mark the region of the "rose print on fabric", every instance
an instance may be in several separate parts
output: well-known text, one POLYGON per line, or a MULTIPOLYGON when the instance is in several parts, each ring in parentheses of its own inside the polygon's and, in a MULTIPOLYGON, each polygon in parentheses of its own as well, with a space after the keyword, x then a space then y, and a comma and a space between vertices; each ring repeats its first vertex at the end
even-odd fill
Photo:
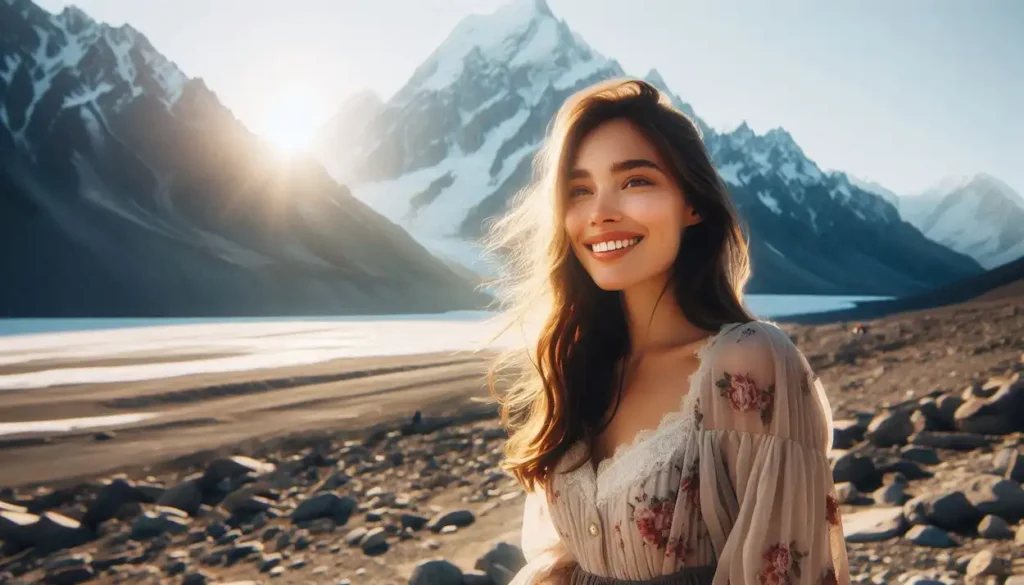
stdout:
POLYGON ((672 523, 676 508, 676 502, 679 492, 672 492, 667 497, 649 496, 645 493, 635 497, 635 502, 629 504, 631 512, 631 518, 642 541, 658 550, 663 550, 666 557, 675 556, 680 564, 684 562, 691 549, 688 542, 682 537, 671 537, 672 523))
POLYGON ((838 581, 835 570, 832 568, 828 568, 823 574, 819 582, 819 585, 838 585, 838 581))
POLYGON ((699 474, 699 460, 695 459, 691 464, 681 479, 679 493, 684 495, 690 503, 692 507, 699 508, 700 489, 699 474))
POLYGON ((686 541, 680 537, 674 537, 669 540, 669 542, 664 555, 667 557, 675 556, 680 566, 685 565, 685 560, 690 551, 690 549, 686 541))
POLYGON ((774 401, 774 384, 765 389, 759 389, 751 376, 724 372, 716 383, 720 395, 728 399, 733 410, 743 412, 759 411, 763 423, 767 425, 771 420, 774 401))
POLYGON ((826 496, 826 518, 829 525, 834 526, 838 526, 840 519, 840 512, 839 505, 836 498, 832 493, 826 496))
POLYGON ((740 336, 736 341, 737 344, 746 338, 756 334, 756 330, 750 327, 745 327, 741 332, 740 336))
POLYGON ((548 498, 549 504, 553 504, 557 503, 561 495, 559 490, 554 490, 549 493, 548 498))
POLYGON ((699 399, 694 401, 693 413, 695 428, 698 430, 700 430, 704 415, 700 410, 700 403, 699 399))
POLYGON ((764 566, 756 575, 759 585, 789 585, 793 582, 794 578, 799 579, 801 575, 801 563, 807 553, 797 550, 795 541, 788 545, 780 543, 769 546, 763 554, 764 566))
POLYGON ((642 497, 638 495, 636 504, 630 504, 632 518, 637 530, 643 541, 660 549, 666 548, 669 542, 672 521, 675 510, 674 499, 655 496, 648 497, 645 493, 642 497))

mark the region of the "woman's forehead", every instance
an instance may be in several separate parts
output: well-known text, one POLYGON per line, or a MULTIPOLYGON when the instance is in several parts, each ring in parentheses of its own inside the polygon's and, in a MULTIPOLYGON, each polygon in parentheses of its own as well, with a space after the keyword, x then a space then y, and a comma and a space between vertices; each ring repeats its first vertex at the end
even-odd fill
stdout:
POLYGON ((584 136, 576 150, 572 168, 583 168, 589 171, 600 172, 611 172, 615 164, 627 160, 645 159, 653 161, 663 167, 660 154, 645 136, 630 121, 617 119, 603 123, 584 136))

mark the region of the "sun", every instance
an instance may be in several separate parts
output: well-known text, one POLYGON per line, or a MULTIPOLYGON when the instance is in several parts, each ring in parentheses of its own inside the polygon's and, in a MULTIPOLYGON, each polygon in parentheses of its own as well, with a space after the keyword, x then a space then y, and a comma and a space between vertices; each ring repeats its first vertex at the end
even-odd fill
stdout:
POLYGON ((269 105, 259 133, 275 148, 285 154, 294 154, 303 152, 309 147, 320 122, 316 115, 318 110, 314 93, 305 88, 289 88, 269 105))

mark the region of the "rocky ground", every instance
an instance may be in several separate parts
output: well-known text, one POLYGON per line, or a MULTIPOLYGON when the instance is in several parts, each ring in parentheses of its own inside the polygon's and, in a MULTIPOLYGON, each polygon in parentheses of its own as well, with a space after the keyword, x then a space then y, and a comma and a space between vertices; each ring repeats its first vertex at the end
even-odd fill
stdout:
MULTIPOLYGON (((280 440, 247 441, 234 449, 235 456, 198 455, 154 468, 63 484, 30 485, 4 475, 0 499, 0 583, 141 583, 194 585, 231 582, 356 584, 504 584, 523 561, 517 547, 523 494, 514 481, 498 470, 504 434, 492 417, 471 421, 425 417, 414 425, 405 417, 391 427, 354 440, 323 433, 280 440)), ((785 325, 826 384, 836 415, 834 466, 854 580, 858 583, 958 582, 1024 584, 1024 301, 1015 298, 890 317, 865 323, 866 331, 854 334, 851 323, 814 326, 785 325)))

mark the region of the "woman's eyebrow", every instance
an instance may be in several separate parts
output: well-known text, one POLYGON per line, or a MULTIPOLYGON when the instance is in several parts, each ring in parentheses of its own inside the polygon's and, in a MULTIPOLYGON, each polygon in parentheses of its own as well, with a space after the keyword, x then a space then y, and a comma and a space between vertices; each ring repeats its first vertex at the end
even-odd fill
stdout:
POLYGON ((614 173, 640 168, 649 168, 663 172, 660 166, 648 159, 629 159, 612 164, 611 171, 614 173))
MULTIPOLYGON (((658 164, 648 159, 630 159, 614 163, 611 167, 611 172, 616 173, 639 168, 650 168, 660 172, 664 172, 658 164)), ((590 173, 584 169, 574 169, 569 172, 568 177, 571 180, 590 178, 590 173)))

